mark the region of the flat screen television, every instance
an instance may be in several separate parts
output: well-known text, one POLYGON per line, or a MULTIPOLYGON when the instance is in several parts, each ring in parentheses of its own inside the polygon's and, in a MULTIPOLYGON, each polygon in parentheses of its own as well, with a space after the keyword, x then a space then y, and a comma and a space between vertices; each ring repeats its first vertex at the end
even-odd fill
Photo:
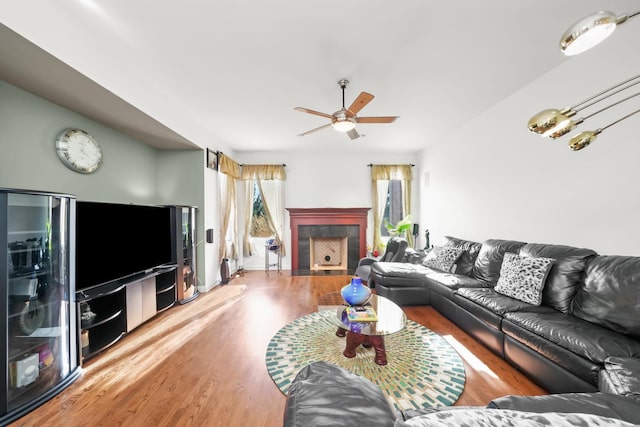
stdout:
POLYGON ((172 249, 171 207, 81 201, 76 202, 76 290, 82 290, 140 275, 155 268, 175 262, 172 249))

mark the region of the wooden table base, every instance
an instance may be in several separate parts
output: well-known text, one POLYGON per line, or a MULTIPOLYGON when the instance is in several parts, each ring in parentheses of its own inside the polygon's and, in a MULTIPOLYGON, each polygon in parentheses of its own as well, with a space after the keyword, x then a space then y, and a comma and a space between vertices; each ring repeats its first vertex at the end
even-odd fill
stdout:
POLYGON ((375 356, 374 360, 377 365, 386 365, 387 363, 385 345, 383 336, 367 335, 358 334, 341 328, 337 328, 336 335, 340 337, 346 337, 346 346, 343 355, 348 358, 352 358, 356 356, 355 350, 359 345, 363 345, 366 348, 373 347, 375 352, 375 356))

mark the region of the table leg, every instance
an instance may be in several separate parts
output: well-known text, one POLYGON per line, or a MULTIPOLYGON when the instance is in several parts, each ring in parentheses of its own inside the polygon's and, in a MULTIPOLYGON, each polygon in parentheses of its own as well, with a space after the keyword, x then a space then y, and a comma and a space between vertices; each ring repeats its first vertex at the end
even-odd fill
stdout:
MULTIPOLYGON (((346 345, 343 354, 345 357, 352 358, 356 356, 355 350, 360 344, 368 348, 373 347, 375 352, 374 360, 376 364, 383 366, 387 364, 386 350, 383 336, 368 336, 346 331, 346 345)), ((342 329, 339 329, 336 335, 341 336, 337 334, 342 329)))
POLYGON ((383 336, 369 336, 369 341, 374 348, 375 352, 375 356, 374 360, 376 364, 381 365, 387 365, 386 352, 385 345, 383 336))
POLYGON ((341 338, 345 337, 347 331, 345 329, 338 327, 336 332, 336 336, 340 337, 341 338))
POLYGON ((352 358, 356 356, 355 350, 359 345, 363 344, 367 337, 363 335, 351 332, 352 331, 347 331, 346 336, 346 345, 344 350, 343 355, 348 358, 352 358))

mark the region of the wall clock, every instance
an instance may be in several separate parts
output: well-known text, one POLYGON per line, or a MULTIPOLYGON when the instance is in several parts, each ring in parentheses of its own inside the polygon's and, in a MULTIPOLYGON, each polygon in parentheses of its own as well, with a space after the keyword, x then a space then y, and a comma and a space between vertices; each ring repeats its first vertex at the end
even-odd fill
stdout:
POLYGON ((67 167, 76 172, 86 174, 94 172, 101 166, 103 158, 102 151, 98 143, 91 135, 84 131, 79 129, 67 129, 60 134, 56 139, 55 143, 57 155, 67 167))

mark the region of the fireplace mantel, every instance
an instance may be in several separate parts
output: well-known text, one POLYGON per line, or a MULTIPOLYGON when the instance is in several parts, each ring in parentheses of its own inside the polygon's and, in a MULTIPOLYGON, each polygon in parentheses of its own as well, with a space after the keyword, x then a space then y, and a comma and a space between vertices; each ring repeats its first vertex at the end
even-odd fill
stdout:
POLYGON ((290 217, 291 239, 291 248, 292 270, 298 270, 299 263, 298 254, 298 227, 301 225, 359 225, 359 251, 360 257, 366 256, 366 239, 367 219, 369 208, 287 208, 290 217))

